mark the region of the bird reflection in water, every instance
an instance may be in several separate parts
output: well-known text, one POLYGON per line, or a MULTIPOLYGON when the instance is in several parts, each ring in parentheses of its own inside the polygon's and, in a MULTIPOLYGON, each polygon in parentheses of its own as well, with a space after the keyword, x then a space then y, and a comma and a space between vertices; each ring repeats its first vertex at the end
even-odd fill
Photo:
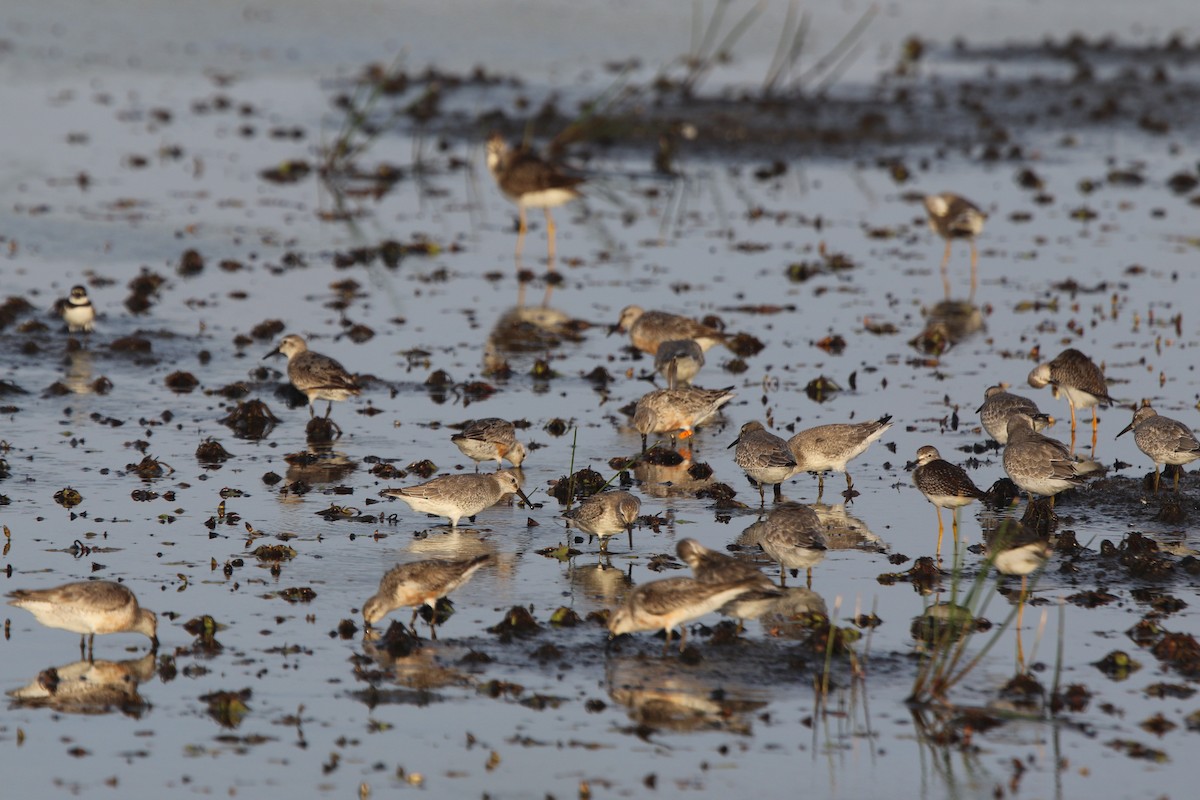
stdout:
POLYGON ((979 307, 972 302, 947 299, 936 304, 926 312, 926 324, 923 330, 908 343, 923 354, 937 358, 944 354, 956 345, 984 328, 983 316, 979 307))
POLYGON ((608 692, 614 702, 625 707, 635 726, 632 732, 643 738, 658 730, 678 732, 720 731, 750 736, 755 713, 766 707, 765 692, 734 684, 724 668, 706 663, 690 668, 688 674, 681 674, 676 662, 642 658, 610 656, 607 670, 608 692))
POLYGON ((28 685, 6 692, 16 706, 34 708, 49 708, 61 713, 99 715, 117 711, 138 719, 149 706, 138 692, 139 685, 154 679, 156 664, 155 654, 151 652, 137 659, 116 662, 103 660, 82 660, 43 670, 28 685))

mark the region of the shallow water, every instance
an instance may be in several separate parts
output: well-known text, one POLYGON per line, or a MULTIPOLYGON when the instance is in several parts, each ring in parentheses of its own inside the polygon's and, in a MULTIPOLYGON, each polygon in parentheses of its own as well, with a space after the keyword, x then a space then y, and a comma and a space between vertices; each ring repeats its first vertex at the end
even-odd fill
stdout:
MULTIPOLYGON (((4 296, 26 296, 36 311, 0 332, 6 377, 29 393, 2 398, 9 588, 34 588, 93 576, 124 580, 159 615, 162 662, 122 713, 81 714, 11 705, 0 722, 9 775, 28 795, 385 793, 416 779, 437 796, 719 795, 752 787, 765 796, 875 797, 886 780, 900 795, 989 797, 1015 780, 1027 796, 1186 794, 1189 699, 1154 699, 1152 684, 1189 682, 1163 667, 1124 634, 1147 610, 1131 589, 1156 587, 1192 604, 1195 582, 1178 570, 1163 582, 1133 581, 1096 553, 1132 530, 1186 555, 1195 549, 1187 524, 1154 521, 1159 504, 1135 487, 1150 466, 1129 437, 1112 438, 1129 421, 1126 409, 1102 411, 1098 459, 1129 464, 1098 490, 1065 498, 1058 509, 1086 549, 1077 574, 1056 554, 1035 588, 1039 601, 1024 612, 1023 646, 1047 688, 1055 669, 1096 694, 1085 711, 1043 720, 1037 713, 974 736, 972 747, 937 746, 905 705, 917 666, 909 624, 932 599, 876 578, 912 566, 887 557, 933 554, 933 512, 903 469, 923 443, 959 463, 983 439, 974 412, 987 385, 1003 380, 1065 418, 1065 403, 1024 386, 1035 346, 1047 357, 1070 345, 1104 361, 1113 394, 1127 404, 1151 397, 1160 412, 1191 423, 1199 391, 1191 351, 1197 334, 1185 298, 1196 296, 1194 208, 1164 183, 1173 173, 1196 168, 1184 130, 1161 137, 1114 126, 1031 135, 1026 163, 935 157, 934 149, 870 150, 855 160, 797 159, 780 179, 756 180, 757 161, 682 157, 687 182, 640 178, 646 164, 628 155, 600 153, 585 202, 559 210, 559 269, 566 280, 544 301, 564 317, 594 324, 578 340, 519 353, 500 321, 515 309, 551 316, 541 307, 546 291, 540 280, 522 289, 514 276, 511 210, 484 170, 473 138, 450 139, 449 148, 472 166, 405 181, 380 201, 354 200, 356 224, 322 221, 334 201, 312 178, 282 187, 258 179, 258 171, 294 157, 310 158, 338 127, 329 98, 336 89, 322 83, 389 59, 402 38, 373 15, 425 12, 353 6, 338 28, 316 38, 306 20, 329 22, 324 6, 295 13, 218 6, 196 17, 191 38, 157 21, 136 59, 115 23, 143 18, 140 4, 123 5, 108 24, 52 27, 40 11, 5 10, 26 38, 0 60, 13 142, 3 155, 4 296), (561 605, 582 616, 615 606, 629 586, 660 577, 650 559, 688 535, 721 550, 758 517, 728 447, 742 422, 770 417, 776 430, 892 414, 897 424, 851 468, 860 495, 840 509, 841 476, 830 476, 825 500, 874 546, 830 550, 812 583, 837 623, 873 611, 883 620, 855 649, 866 676, 856 680, 843 658, 831 670, 833 688, 822 706, 812 685, 824 662, 785 624, 751 623, 742 643, 713 644, 695 629, 698 665, 659 656, 661 641, 643 633, 609 651, 601 627, 550 628, 549 617, 561 605), (738 387, 721 421, 700 429, 694 459, 707 463, 750 509, 717 511, 710 501, 664 491, 663 475, 635 475, 644 510, 665 520, 658 531, 613 538, 612 569, 600 569, 594 543, 566 562, 536 554, 567 539, 547 483, 586 465, 609 477, 609 460, 635 454, 640 441, 619 409, 651 388, 621 338, 604 336, 621 307, 635 301, 693 315, 715 314, 768 345, 740 375, 721 371, 732 356, 714 349, 698 381, 738 387), (528 420, 525 489, 541 507, 498 506, 456 533, 379 496, 375 457, 400 466, 430 458, 442 472, 473 468, 450 443, 447 425, 482 415, 528 420), (489 552, 497 557, 454 597, 456 613, 420 656, 376 665, 360 634, 341 638, 337 625, 357 611, 393 562, 489 552), (941 296, 941 245, 908 191, 955 189, 983 204, 991 215, 980 245, 979 329, 933 362, 909 345, 941 296), (234 340, 274 318, 371 380, 361 399, 335 405, 343 434, 319 467, 289 464, 286 456, 306 451, 303 408, 290 409, 277 391, 283 362, 261 360, 279 337, 234 340), (282 420, 263 443, 240 440, 218 422, 235 404, 215 391, 241 380, 282 420), (334 268, 334 252, 424 234, 444 248, 390 268, 334 268), (104 314, 76 353, 47 309, 77 281, 104 314), (514 605, 526 606, 547 629, 504 644, 488 630, 514 605), (126 312, 127 283, 146 267, 168 279, 145 315, 126 312), (200 698, 216 691, 251 690, 237 727, 222 726, 200 698), (788 265, 820 261, 819 249, 846 255, 856 268, 793 283, 788 265), (1143 668, 1121 683, 1090 665, 1114 649, 1128 650, 1143 668), (219 653, 202 651, 183 624, 206 613, 222 624, 219 653), (1138 188, 1102 184, 1090 195, 1079 182, 1135 165, 1147 181, 1138 188), (282 537, 298 554, 274 574, 249 553, 282 537), (1031 164, 1054 199, 1039 206, 1013 177, 1031 164), (209 436, 233 454, 219 469, 198 462, 195 449, 209 436), (826 375, 847 390, 819 404, 802 391, 812 379, 826 375), (1059 600, 1085 589, 1105 588, 1117 597, 1091 609, 1059 600), (148 356, 113 353, 110 343, 140 331, 152 346, 148 356), (395 519, 329 521, 317 514, 335 504, 395 519), (130 468, 149 453, 175 470, 143 482, 130 468), (876 156, 903 157, 916 177, 898 186, 876 156), (486 357, 503 354, 514 371, 506 381, 482 377, 486 357), (177 275, 183 250, 195 247, 206 259, 198 276, 177 275), (195 374, 200 387, 175 395, 164 380, 179 369, 195 374), (1181 727, 1160 739, 1139 725, 1158 712, 1181 727), (457 386, 443 397, 422 385, 433 370, 445 370, 457 386), (1134 758, 1112 743, 1133 741, 1164 752, 1165 760, 1134 758), (84 496, 73 512, 54 504, 53 493, 69 485, 84 496), (616 379, 604 391, 582 376, 602 366, 616 379), (482 401, 460 387, 482 379, 497 391, 482 401), (279 593, 309 587, 315 600, 290 605, 279 593), (834 356, 815 345, 830 333, 846 339, 834 356), (300 126, 304 140, 276 139, 268 131, 300 126), (114 387, 105 395, 81 391, 104 375, 114 387), (375 333, 359 345, 344 334, 364 324, 375 333), (303 479, 314 487, 306 495, 279 492, 303 479), (543 357, 557 376, 530 375, 543 357), (1087 222, 1071 218, 1085 204, 1098 214, 1087 222), (80 394, 46 394, 57 380, 80 394), (235 76, 218 87, 206 68, 235 76), (21 322, 40 320, 49 327, 21 330, 21 322)), ((8 692, 77 656, 72 634, 40 628, 27 613, 12 609, 0 681, 8 692)), ((991 704, 1014 671, 1015 636, 1010 628, 950 698, 965 707, 991 704)), ((446 32, 403 43, 414 63, 462 70, 495 53, 470 49, 446 32)), ((96 658, 120 662, 146 652, 140 636, 101 636, 96 658)), ((407 134, 381 136, 370 159, 411 164, 415 145, 407 134)), ((965 542, 976 544, 996 516, 974 506, 961 513, 965 542)), ((523 265, 541 273, 546 232, 536 212, 523 265)), ((575 68, 537 67, 533 85, 578 87, 575 68)), ((1003 476, 998 454, 983 453, 972 475, 982 487, 1003 476)), ((965 245, 955 245, 951 269, 955 298, 968 289, 965 245)), ((802 475, 784 487, 801 502, 815 502, 815 479, 802 475)), ((1195 630, 1189 607, 1160 621, 1168 631, 1195 630)), ((1009 613, 1009 598, 994 597, 985 616, 999 624, 1009 613)), ((625 39, 601 48, 609 58, 639 52, 625 39)), ((1133 33, 1118 14, 1091 31, 1133 33)), ((891 28, 917 27, 906 11, 891 28)), ((969 578, 983 559, 964 555, 969 578)))

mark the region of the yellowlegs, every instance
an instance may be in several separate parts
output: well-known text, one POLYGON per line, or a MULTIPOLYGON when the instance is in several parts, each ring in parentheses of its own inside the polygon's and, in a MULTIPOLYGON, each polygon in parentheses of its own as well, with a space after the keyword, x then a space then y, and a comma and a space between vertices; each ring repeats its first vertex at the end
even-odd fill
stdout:
POLYGON ((9 605, 30 611, 41 624, 81 634, 80 650, 83 655, 85 640, 89 659, 93 651, 94 635, 127 632, 141 633, 150 639, 153 648, 157 649, 158 641, 156 634, 157 618, 153 612, 140 607, 134 593, 122 584, 108 581, 80 581, 42 590, 16 590, 8 594, 9 605))
POLYGON ((704 583, 691 578, 677 577, 653 581, 637 587, 627 597, 624 604, 609 615, 608 627, 611 637, 631 632, 661 629, 665 631, 664 654, 669 645, 673 629, 680 626, 680 651, 686 646, 686 628, 681 627, 687 622, 719 609, 729 602, 750 591, 757 591, 756 582, 740 580, 726 583, 704 583))
POLYGON ((555 226, 550 208, 562 205, 581 196, 576 188, 584 181, 581 177, 567 175, 542 159, 525 147, 512 149, 499 132, 490 135, 487 141, 487 165, 502 193, 517 204, 519 215, 518 238, 515 257, 520 258, 527 229, 527 208, 542 208, 547 222, 548 252, 548 264, 553 268, 555 259, 555 226))
POLYGON ((452 436, 451 440, 462 453, 476 462, 476 472, 480 462, 496 460, 498 469, 502 464, 502 460, 506 459, 515 467, 520 467, 526 455, 525 447, 516 439, 514 426, 511 422, 498 418, 483 418, 468 422, 462 430, 452 436))
POLYGON ((774 498, 777 503, 782 500, 781 483, 793 474, 798 463, 788 448, 787 441, 767 431, 760 422, 753 421, 743 424, 737 439, 728 447, 735 448, 735 462, 757 486, 760 493, 760 507, 765 505, 764 485, 771 484, 774 488, 774 498))
POLYGON ((637 349, 652 355, 656 354, 660 345, 666 341, 689 339, 695 341, 704 353, 716 344, 725 342, 728 336, 723 332, 690 318, 666 312, 653 310, 647 311, 636 305, 629 305, 622 310, 615 331, 628 333, 632 343, 637 349))
POLYGON ((847 470, 848 462, 865 452, 871 444, 883 435, 892 425, 890 414, 878 419, 861 423, 838 423, 819 426, 802 431, 792 436, 787 443, 797 464, 793 474, 804 472, 818 473, 818 498, 822 496, 824 473, 829 470, 846 473, 847 491, 853 491, 853 481, 847 470))
POLYGON ((1052 507, 1054 495, 1083 484, 1077 464, 1072 460, 1070 452, 1065 444, 1035 431, 1033 419, 1024 413, 1015 413, 1009 417, 1008 430, 1008 442, 1003 452, 1003 466, 1005 471, 1018 487, 1030 494, 1031 502, 1034 495, 1050 497, 1052 507))
POLYGON ((68 298, 57 300, 54 307, 66 324, 69 332, 92 332, 96 313, 84 286, 77 285, 71 288, 68 298))
POLYGON ((816 513, 808 506, 792 502, 788 502, 778 506, 770 512, 764 520, 759 545, 765 553, 780 565, 780 586, 784 587, 787 569, 805 569, 807 573, 807 585, 811 589, 812 567, 824 559, 827 547, 822 525, 816 513))
POLYGON ((947 268, 951 252, 952 241, 957 238, 965 238, 970 242, 971 258, 971 288, 969 297, 973 299, 977 286, 977 269, 978 255, 975 240, 982 230, 987 215, 971 202, 959 195, 948 193, 925 195, 924 202, 931 229, 945 240, 945 249, 941 267, 941 272, 946 298, 950 297, 950 288, 947 268))
POLYGON ((696 341, 691 339, 666 340, 659 345, 655 354, 655 368, 667 381, 669 390, 689 385, 705 362, 704 351, 696 341))
POLYGON ((507 495, 515 493, 529 506, 529 501, 521 489, 518 475, 510 470, 499 470, 493 473, 440 476, 417 486, 386 490, 381 494, 404 501, 415 511, 448 518, 452 527, 457 527, 459 520, 463 517, 473 518, 478 513, 494 505, 507 495))
POLYGON ((579 530, 599 538, 601 552, 607 552, 607 542, 610 537, 625 530, 628 534, 630 550, 633 546, 632 530, 640 513, 641 503, 637 497, 626 491, 610 491, 593 495, 587 498, 577 507, 563 515, 579 530))
MULTIPOLYGON (((1169 464, 1179 466, 1185 465, 1200 458, 1200 442, 1188 426, 1176 420, 1159 415, 1147 402, 1134 412, 1132 422, 1118 433, 1117 438, 1132 430, 1137 447, 1153 461, 1155 469, 1154 484, 1154 494, 1159 492, 1159 466, 1169 464)), ((1178 492, 1179 474, 1182 470, 1175 473, 1174 491, 1178 492)))
POLYGON ((415 634, 415 620, 422 606, 428 606, 432 613, 430 624, 431 637, 436 638, 436 602, 469 581, 475 572, 490 560, 491 556, 484 554, 469 558, 457 560, 429 559, 395 566, 382 577, 377 592, 363 604, 362 611, 365 624, 370 627, 396 609, 403 607, 413 607, 413 614, 409 624, 415 634))
POLYGON ((313 405, 316 400, 328 400, 326 419, 330 414, 333 401, 341 401, 360 394, 361 388, 355 378, 335 359, 308 349, 305 338, 291 333, 281 339, 278 346, 265 357, 283 354, 288 360, 287 372, 289 379, 296 389, 308 398, 311 418, 315 415, 313 405))
POLYGON ((1069 403, 1071 415, 1071 451, 1075 449, 1076 409, 1092 408, 1092 451, 1096 445, 1098 423, 1095 410, 1097 405, 1108 406, 1115 402, 1108 394, 1107 382, 1101 369, 1079 350, 1068 348, 1050 361, 1040 364, 1031 371, 1028 377, 1029 384, 1035 388, 1042 388, 1050 384, 1056 392, 1060 391, 1065 394, 1069 403))
POLYGON ((716 414, 718 410, 735 396, 732 387, 718 390, 708 390, 695 387, 651 391, 638 400, 633 418, 634 427, 642 435, 642 449, 646 449, 647 435, 680 431, 679 438, 689 438, 695 428, 716 414))
POLYGON ((984 401, 977 410, 982 424, 988 435, 1001 445, 1007 444, 1007 424, 1009 415, 1013 413, 1025 413, 1035 421, 1035 429, 1039 430, 1051 421, 1041 412, 1033 401, 1023 396, 1008 392, 1008 384, 1003 383, 986 388, 984 401))
POLYGON ((926 445, 917 450, 917 465, 912 474, 914 484, 935 507, 937 513, 939 530, 936 551, 939 557, 944 528, 940 512, 942 508, 952 509, 952 532, 956 547, 958 539, 958 509, 982 498, 984 494, 961 467, 943 460, 935 447, 926 445))

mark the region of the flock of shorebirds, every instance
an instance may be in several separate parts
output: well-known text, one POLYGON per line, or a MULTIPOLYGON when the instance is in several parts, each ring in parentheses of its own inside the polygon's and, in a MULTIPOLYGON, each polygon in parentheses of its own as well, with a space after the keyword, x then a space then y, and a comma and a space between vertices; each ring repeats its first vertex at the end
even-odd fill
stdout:
MULTIPOLYGON (((756 544, 780 566, 780 588, 789 570, 811 570, 827 549, 821 522, 809 506, 782 501, 781 484, 804 472, 818 475, 818 498, 822 497, 825 472, 845 473, 848 500, 855 494, 847 466, 892 427, 890 415, 872 421, 819 425, 783 439, 757 421, 745 422, 733 444, 735 462, 758 489, 764 514, 756 544), (773 486, 775 506, 766 513, 766 486, 773 486)), ((1027 383, 1036 388, 1050 386, 1068 400, 1071 416, 1070 446, 1039 432, 1052 421, 1030 399, 1008 392, 1006 383, 988 388, 978 412, 985 431, 1003 447, 1003 469, 1018 488, 1053 505, 1054 495, 1082 484, 1098 464, 1075 455, 1076 410, 1092 409, 1092 453, 1098 436, 1095 407, 1113 405, 1102 370, 1079 350, 1069 349, 1031 371, 1027 383)), ((672 448, 711 418, 735 395, 732 389, 707 390, 690 384, 704 366, 707 350, 730 339, 725 332, 688 317, 632 305, 624 308, 614 329, 628 335, 633 347, 651 356, 667 387, 651 391, 637 401, 632 421, 645 449, 649 437, 670 434, 672 448)), ((686 640, 685 623, 716 610, 744 619, 780 595, 780 590, 756 565, 683 539, 676 551, 694 574, 640 584, 608 618, 610 635, 662 629, 669 644, 673 629, 681 630, 681 649, 686 640)), ((472 421, 451 440, 476 466, 476 473, 444 475, 415 486, 384 490, 383 495, 405 502, 414 511, 446 518, 452 528, 515 493, 531 507, 521 488, 520 467, 527 453, 510 421, 492 418, 472 421), (479 473, 478 463, 497 461, 497 472, 479 473)), ((157 618, 123 585, 106 581, 85 581, 42 590, 20 590, 10 593, 10 604, 31 611, 41 624, 82 634, 90 645, 96 633, 141 632, 157 644, 157 618)), ((436 636, 436 603, 468 581, 491 557, 487 555, 458 560, 432 559, 397 565, 383 576, 377 592, 361 606, 368 629, 397 608, 413 607, 412 627, 422 606, 431 608, 430 634, 436 636)), ((520 207, 519 249, 526 229, 525 207, 546 209, 552 262, 554 226, 549 210, 576 197, 578 182, 525 150, 511 150, 499 136, 488 141, 487 161, 503 192, 520 207)), ((287 378, 308 400, 311 417, 317 400, 327 400, 326 420, 334 404, 361 393, 355 376, 331 357, 309 350, 303 337, 285 335, 272 353, 287 357, 287 378)), ((957 543, 957 510, 985 496, 964 469, 943 459, 934 445, 919 447, 912 481, 937 511, 939 557, 944 530, 941 509, 950 509, 957 543)), ((1154 491, 1158 491, 1160 465, 1182 466, 1200 458, 1200 444, 1186 424, 1161 416, 1145 402, 1118 436, 1132 431, 1137 445, 1155 464, 1154 491)), ((629 491, 601 491, 564 514, 567 524, 599 540, 604 555, 611 537, 626 532, 631 550, 642 502, 629 491)), ((972 293, 975 287, 975 241, 986 217, 976 206, 955 194, 930 195, 925 203, 932 229, 946 240, 943 280, 953 238, 967 238, 972 247, 972 293)), ((1024 577, 1046 561, 1050 546, 1038 537, 993 564, 1002 572, 1024 577)), ((90 331, 96 314, 82 286, 56 305, 70 331, 90 331)))

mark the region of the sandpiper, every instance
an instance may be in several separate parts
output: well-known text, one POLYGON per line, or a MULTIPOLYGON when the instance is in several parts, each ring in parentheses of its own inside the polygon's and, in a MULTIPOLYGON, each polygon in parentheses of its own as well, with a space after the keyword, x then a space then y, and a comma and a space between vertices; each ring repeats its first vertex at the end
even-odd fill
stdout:
POLYGON ((1061 442, 1036 432, 1033 419, 1024 413, 1016 413, 1009 416, 1008 431, 1008 442, 1004 450, 1002 460, 1005 471, 1018 487, 1030 494, 1031 502, 1034 495, 1049 496, 1053 507, 1053 496, 1065 490, 1082 485, 1083 480, 1080 476, 1079 467, 1072 459, 1069 448, 1061 442))
POLYGON ((283 337, 276 348, 263 358, 282 354, 288 358, 287 372, 289 379, 295 388, 309 399, 310 418, 315 416, 313 405, 316 400, 323 399, 329 401, 325 418, 330 416, 333 401, 341 401, 360 394, 361 388, 356 379, 335 359, 308 349, 305 339, 298 335, 290 334, 283 337))
POLYGON ((753 421, 743 424, 737 439, 728 447, 735 448, 735 462, 757 486, 760 493, 760 507, 765 505, 765 485, 770 484, 774 486, 774 498, 776 502, 782 502, 781 483, 793 474, 798 464, 788 447, 788 441, 767 431, 760 422, 753 421))
POLYGON ((54 308, 61 316, 71 333, 92 331, 96 313, 93 305, 89 298, 85 286, 77 285, 71 288, 69 296, 56 301, 54 308))
POLYGON ((912 474, 914 484, 935 507, 938 518, 938 530, 937 553, 939 557, 944 528, 940 512, 942 508, 952 509, 952 532, 956 547, 958 539, 958 509, 982 498, 984 494, 961 467, 943 460, 935 447, 927 445, 919 448, 917 452, 917 465, 912 474))
POLYGON ((1035 429, 1040 430, 1042 425, 1053 422, 1041 412, 1033 401, 1023 396, 1008 392, 1008 383, 1001 383, 987 388, 984 401, 977 410, 982 424, 988 435, 1000 445, 1007 444, 1007 428, 1008 416, 1013 413, 1025 413, 1035 420, 1035 429))
POLYGON ((724 343, 728 338, 725 333, 688 317, 657 310, 647 311, 635 304, 622 309, 619 320, 613 331, 628 333, 632 343, 637 349, 652 355, 656 354, 660 345, 667 341, 687 339, 695 341, 704 353, 718 343, 724 343))
MULTIPOLYGON (((691 578, 677 577, 653 581, 637 587, 627 597, 625 603, 610 615, 608 623, 610 638, 629 632, 661 629, 665 631, 664 654, 669 645, 673 629, 687 622, 719 609, 727 603, 748 592, 759 591, 756 583, 740 580, 727 583, 704 583, 691 578)), ((680 651, 686 646, 686 627, 680 627, 680 651)))
POLYGON ((599 538, 601 552, 606 554, 608 538, 625 530, 629 537, 629 545, 632 550, 632 530, 640 513, 641 503, 637 497, 626 491, 610 491, 593 495, 587 498, 577 507, 562 515, 579 530, 599 538))
POLYGON ((950 288, 947 269, 953 238, 967 238, 970 244, 971 258, 971 288, 969 297, 973 299, 977 286, 977 271, 978 253, 975 240, 982 230, 987 215, 971 202, 956 194, 946 192, 924 196, 924 203, 931 229, 945 240, 945 249, 941 267, 945 296, 950 298, 950 288))
POLYGON ((515 257, 520 258, 527 229, 527 208, 543 208, 547 224, 548 250, 548 264, 553 268, 555 259, 555 226, 550 208, 560 206, 581 196, 576 187, 583 182, 583 178, 566 174, 540 158, 526 147, 511 148, 499 132, 494 132, 488 137, 486 151, 487 166, 503 194, 517 204, 519 215, 518 238, 515 257))
POLYGON ((386 573, 381 580, 377 592, 363 604, 362 611, 365 624, 370 627, 395 609, 403 607, 413 607, 413 614, 409 624, 415 634, 415 621, 422 606, 428 606, 433 613, 430 620, 431 638, 436 638, 436 602, 469 581, 473 574, 491 559, 490 555, 484 554, 460 560, 430 559, 395 566, 386 573))
POLYGON ((402 500, 415 511, 448 518, 452 527, 456 527, 463 516, 473 519, 475 515, 497 503, 505 496, 515 493, 528 505, 532 505, 521 489, 518 475, 510 470, 499 470, 494 473, 455 475, 441 476, 416 486, 385 490, 381 494, 402 500))
POLYGON ((647 435, 680 431, 679 439, 687 438, 692 435, 693 429, 715 415, 720 408, 735 396, 732 387, 716 390, 708 390, 695 387, 651 391, 638 400, 633 418, 634 427, 642 435, 642 450, 646 449, 647 435))
MULTIPOLYGON (((1185 465, 1200 458, 1200 442, 1188 426, 1176 420, 1159 415, 1147 402, 1134 412, 1132 422, 1117 434, 1117 438, 1132 430, 1137 447, 1154 461, 1154 494, 1159 492, 1159 466, 1169 464, 1179 466, 1185 465)), ((1176 470, 1173 491, 1178 492, 1179 474, 1183 470, 1176 470)))
POLYGON ((802 431, 792 436, 786 443, 797 463, 794 473, 809 472, 818 474, 818 498, 822 497, 824 473, 829 470, 846 473, 847 492, 853 492, 853 481, 847 470, 847 463, 864 452, 892 426, 891 415, 885 415, 879 419, 861 423, 838 423, 819 426, 802 431))
POLYGON ((689 385, 705 362, 704 351, 696 341, 691 339, 666 340, 659 345, 655 354, 655 368, 667 381, 669 390, 689 385))
POLYGON ((451 437, 451 441, 467 456, 476 462, 476 472, 480 462, 495 460, 499 469, 502 465, 502 460, 506 459, 515 467, 520 467, 526 455, 525 447, 516 439, 514 426, 511 422, 498 418, 483 418, 470 421, 457 433, 451 437))
POLYGON ((1096 445, 1098 423, 1095 409, 1097 405, 1106 407, 1116 402, 1108 394, 1107 382, 1101 369, 1079 350, 1068 348, 1050 361, 1040 364, 1029 373, 1028 382, 1033 388, 1042 388, 1050 384, 1056 392, 1063 391, 1069 403, 1071 415, 1071 452, 1075 449, 1076 409, 1092 408, 1092 451, 1096 445))
POLYGON ((808 506, 793 502, 786 502, 771 511, 763 521, 764 528, 758 543, 764 552, 780 565, 780 586, 784 587, 787 569, 805 569, 807 573, 807 584, 811 589, 812 577, 812 567, 824 559, 827 547, 822 525, 816 513, 808 506))
POLYGON ((708 548, 691 538, 684 538, 676 544, 676 553, 692 570, 694 577, 702 583, 724 583, 743 581, 756 586, 761 592, 746 594, 733 600, 720 609, 721 613, 739 619, 738 632, 742 630, 745 620, 757 618, 770 609, 779 601, 781 595, 775 591, 773 582, 754 565, 745 561, 708 548))
POLYGON ((152 649, 157 649, 158 641, 156 634, 157 618, 153 612, 140 607, 134 593, 122 584, 108 581, 80 581, 42 590, 16 590, 8 594, 9 605, 29 610, 41 624, 81 634, 80 650, 82 655, 85 651, 91 658, 95 634, 130 632, 142 633, 151 639, 152 649))

